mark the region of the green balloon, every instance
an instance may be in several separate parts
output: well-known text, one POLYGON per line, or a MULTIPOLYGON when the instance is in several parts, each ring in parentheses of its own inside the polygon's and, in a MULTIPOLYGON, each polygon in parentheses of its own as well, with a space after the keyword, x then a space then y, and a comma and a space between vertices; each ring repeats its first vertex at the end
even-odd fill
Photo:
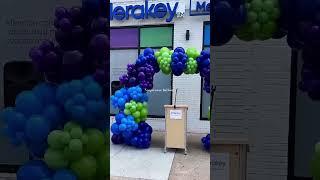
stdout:
POLYGON ((69 133, 67 132, 62 132, 61 135, 61 140, 60 140, 62 144, 66 145, 69 144, 69 143, 71 139, 71 137, 69 133))
POLYGON ((140 116, 144 118, 147 117, 148 114, 148 110, 145 108, 142 109, 140 114, 142 115, 140 116))
POLYGON ((70 151, 75 152, 82 152, 83 150, 83 145, 81 140, 79 139, 72 139, 69 144, 69 147, 70 151))
POLYGON ((269 22, 267 23, 262 26, 263 32, 268 33, 266 34, 272 35, 276 32, 277 28, 277 27, 276 23, 272 22, 269 22))
POLYGON ((81 140, 77 139, 73 139, 72 141, 71 139, 69 146, 64 149, 64 155, 68 160, 73 161, 74 161, 82 157, 83 155, 83 142, 82 144, 81 140))
POLYGON ((130 115, 131 113, 129 109, 124 109, 124 113, 127 115, 130 115))
POLYGON ((251 23, 253 23, 257 20, 258 16, 254 11, 250 11, 249 13, 248 11, 248 15, 247 19, 248 17, 248 22, 251 23))
POLYGON ((68 166, 68 162, 65 158, 63 151, 56 150, 48 148, 44 156, 44 160, 48 166, 49 167, 53 169, 59 169, 66 168, 68 166))
POLYGON ((63 131, 59 130, 55 130, 51 132, 48 136, 48 144, 50 147, 50 148, 58 150, 60 149, 60 150, 64 148, 65 144, 62 143, 61 138, 62 140, 62 135, 63 131))
POLYGON ((160 56, 160 52, 159 51, 155 53, 155 57, 158 58, 160 56))
POLYGON ((71 165, 71 169, 77 176, 80 180, 93 180, 96 175, 97 171, 97 162, 95 158, 92 156, 88 155, 82 157, 78 160, 74 161, 71 165))
POLYGON ((83 136, 82 135, 83 132, 81 127, 74 127, 76 128, 72 128, 70 132, 71 137, 74 139, 79 139, 83 136))
POLYGON ((140 111, 143 107, 142 103, 138 103, 137 106, 137 110, 139 110, 140 111))
POLYGON ((264 23, 268 22, 269 18, 268 14, 265 12, 260 12, 258 16, 259 16, 258 19, 258 20, 260 23, 264 23))
POLYGON ((80 127, 78 124, 71 121, 69 121, 69 122, 65 124, 64 129, 64 131, 70 132, 71 130, 72 129, 78 127, 80 127))
POLYGON ((313 177, 313 179, 318 180, 320 180, 320 170, 319 172, 320 166, 320 153, 315 153, 313 156, 311 164, 311 173, 313 177))
POLYGON ((110 171, 109 165, 110 164, 106 162, 109 162, 109 152, 105 151, 100 151, 102 152, 99 152, 96 159, 97 161, 97 175, 99 179, 103 179, 105 180, 107 176, 108 178, 109 176, 108 172, 110 171))
POLYGON ((273 8, 271 14, 270 12, 270 16, 273 20, 277 20, 280 16, 280 10, 277 8, 273 8))
POLYGON ((315 146, 315 151, 316 153, 320 153, 320 143, 318 142, 315 146))
POLYGON ((264 2, 263 10, 268 11, 266 12, 271 13, 272 12, 274 7, 275 7, 275 5, 273 1, 268 0, 264 2))
POLYGON ((252 24, 251 25, 252 31, 256 33, 258 33, 259 32, 261 27, 259 23, 257 22, 252 24))
POLYGON ((140 113, 141 112, 137 111, 133 113, 133 117, 136 118, 140 118, 140 113))
POLYGON ((254 11, 258 12, 262 10, 263 6, 263 0, 252 0, 251 4, 250 5, 250 9, 251 7, 254 11))
POLYGON ((86 145, 86 152, 87 152, 92 155, 95 154, 105 148, 105 144, 106 140, 104 134, 100 131, 96 129, 88 129, 86 132, 86 133, 88 137, 88 143, 86 145))

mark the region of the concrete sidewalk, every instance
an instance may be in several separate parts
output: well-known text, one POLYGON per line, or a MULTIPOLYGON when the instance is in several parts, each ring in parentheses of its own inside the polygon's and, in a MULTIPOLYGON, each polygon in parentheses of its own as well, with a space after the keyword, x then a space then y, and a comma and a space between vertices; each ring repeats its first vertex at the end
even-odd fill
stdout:
POLYGON ((152 135, 152 143, 151 148, 144 150, 135 149, 117 145, 111 145, 111 180, 168 180, 210 180, 210 154, 202 149, 201 138, 206 135, 194 134, 189 134, 187 139, 188 145, 188 154, 184 156, 184 150, 168 149, 168 153, 163 153, 164 143, 164 132, 154 132, 152 135))

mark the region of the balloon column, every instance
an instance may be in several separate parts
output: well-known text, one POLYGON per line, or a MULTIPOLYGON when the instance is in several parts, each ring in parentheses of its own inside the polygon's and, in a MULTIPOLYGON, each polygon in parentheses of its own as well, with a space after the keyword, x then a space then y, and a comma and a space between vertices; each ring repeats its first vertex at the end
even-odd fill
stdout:
POLYGON ((111 95, 111 103, 115 108, 119 109, 119 113, 115 117, 116 122, 111 127, 112 136, 111 141, 115 144, 125 144, 139 148, 149 148, 151 141, 151 135, 153 131, 152 127, 145 122, 148 115, 148 98, 147 91, 153 88, 153 76, 160 71, 167 75, 172 74, 176 76, 179 76, 183 74, 195 74, 199 73, 202 78, 204 78, 204 90, 209 93, 210 89, 210 53, 208 50, 204 50, 200 53, 194 48, 189 48, 185 51, 181 46, 173 50, 163 47, 156 53, 150 48, 145 49, 143 53, 138 58, 134 64, 127 64, 127 73, 119 77, 122 87, 119 91, 118 89, 112 97, 111 95))
POLYGON ((109 155, 107 145, 109 141, 106 135, 109 121, 106 116, 108 108, 103 95, 103 87, 106 83, 107 75, 104 70, 109 40, 105 34, 108 30, 107 19, 102 17, 98 10, 100 5, 91 0, 83 0, 83 7, 75 7, 68 9, 61 7, 57 8, 55 12, 56 41, 58 45, 48 40, 44 41, 37 47, 30 50, 30 56, 35 66, 46 78, 46 82, 40 83, 31 90, 22 92, 17 96, 14 107, 5 108, 1 113, 0 119, 6 124, 5 133, 14 145, 26 145, 33 159, 22 166, 17 173, 17 180, 42 180, 46 179, 57 180, 95 179, 99 180, 106 179, 108 175, 107 164, 109 155))

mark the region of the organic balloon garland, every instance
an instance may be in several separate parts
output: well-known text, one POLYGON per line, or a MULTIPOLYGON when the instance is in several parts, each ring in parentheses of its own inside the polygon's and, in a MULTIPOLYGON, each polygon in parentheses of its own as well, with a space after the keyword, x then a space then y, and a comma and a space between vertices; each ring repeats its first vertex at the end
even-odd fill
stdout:
POLYGON ((33 159, 22 166, 17 173, 17 180, 39 180, 50 179, 55 180, 98 179, 104 179, 108 178, 107 164, 109 155, 107 145, 109 141, 106 130, 109 126, 107 116, 108 108, 103 95, 107 81, 107 75, 105 69, 109 39, 105 32, 109 31, 107 24, 108 20, 100 14, 98 1, 84 0, 83 7, 76 7, 69 9, 57 8, 55 12, 55 21, 57 45, 50 41, 44 41, 37 47, 30 50, 30 56, 37 70, 45 76, 46 82, 40 83, 31 90, 20 93, 16 98, 15 107, 5 108, 1 113, 1 118, 6 124, 5 131, 11 142, 16 145, 26 144, 33 159))
POLYGON ((199 74, 204 80, 204 89, 208 94, 210 91, 210 53, 208 50, 204 50, 200 53, 194 48, 189 48, 185 51, 183 48, 179 47, 173 50, 163 47, 156 53, 150 48, 145 49, 143 53, 138 58, 134 64, 127 64, 127 73, 119 77, 119 79, 123 87, 114 94, 111 98, 111 102, 114 107, 119 109, 119 113, 115 117, 116 122, 111 127, 111 131, 113 134, 111 139, 114 144, 125 144, 139 148, 150 148, 151 136, 153 129, 149 124, 145 122, 148 115, 148 99, 147 90, 153 89, 153 78, 155 73, 162 72, 167 75, 172 73, 173 75, 178 76, 185 74, 199 74))

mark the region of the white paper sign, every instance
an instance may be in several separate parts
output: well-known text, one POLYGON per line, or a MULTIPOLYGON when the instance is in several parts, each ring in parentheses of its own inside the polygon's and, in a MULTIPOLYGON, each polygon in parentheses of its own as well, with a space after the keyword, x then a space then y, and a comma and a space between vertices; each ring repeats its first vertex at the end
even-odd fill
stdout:
POLYGON ((214 153, 212 159, 211 157, 212 162, 211 160, 212 165, 211 166, 213 169, 212 179, 215 180, 231 180, 229 179, 230 169, 230 161, 229 154, 227 153, 214 153))
POLYGON ((178 119, 182 119, 182 110, 170 110, 170 119, 176 119, 174 120, 178 119))

